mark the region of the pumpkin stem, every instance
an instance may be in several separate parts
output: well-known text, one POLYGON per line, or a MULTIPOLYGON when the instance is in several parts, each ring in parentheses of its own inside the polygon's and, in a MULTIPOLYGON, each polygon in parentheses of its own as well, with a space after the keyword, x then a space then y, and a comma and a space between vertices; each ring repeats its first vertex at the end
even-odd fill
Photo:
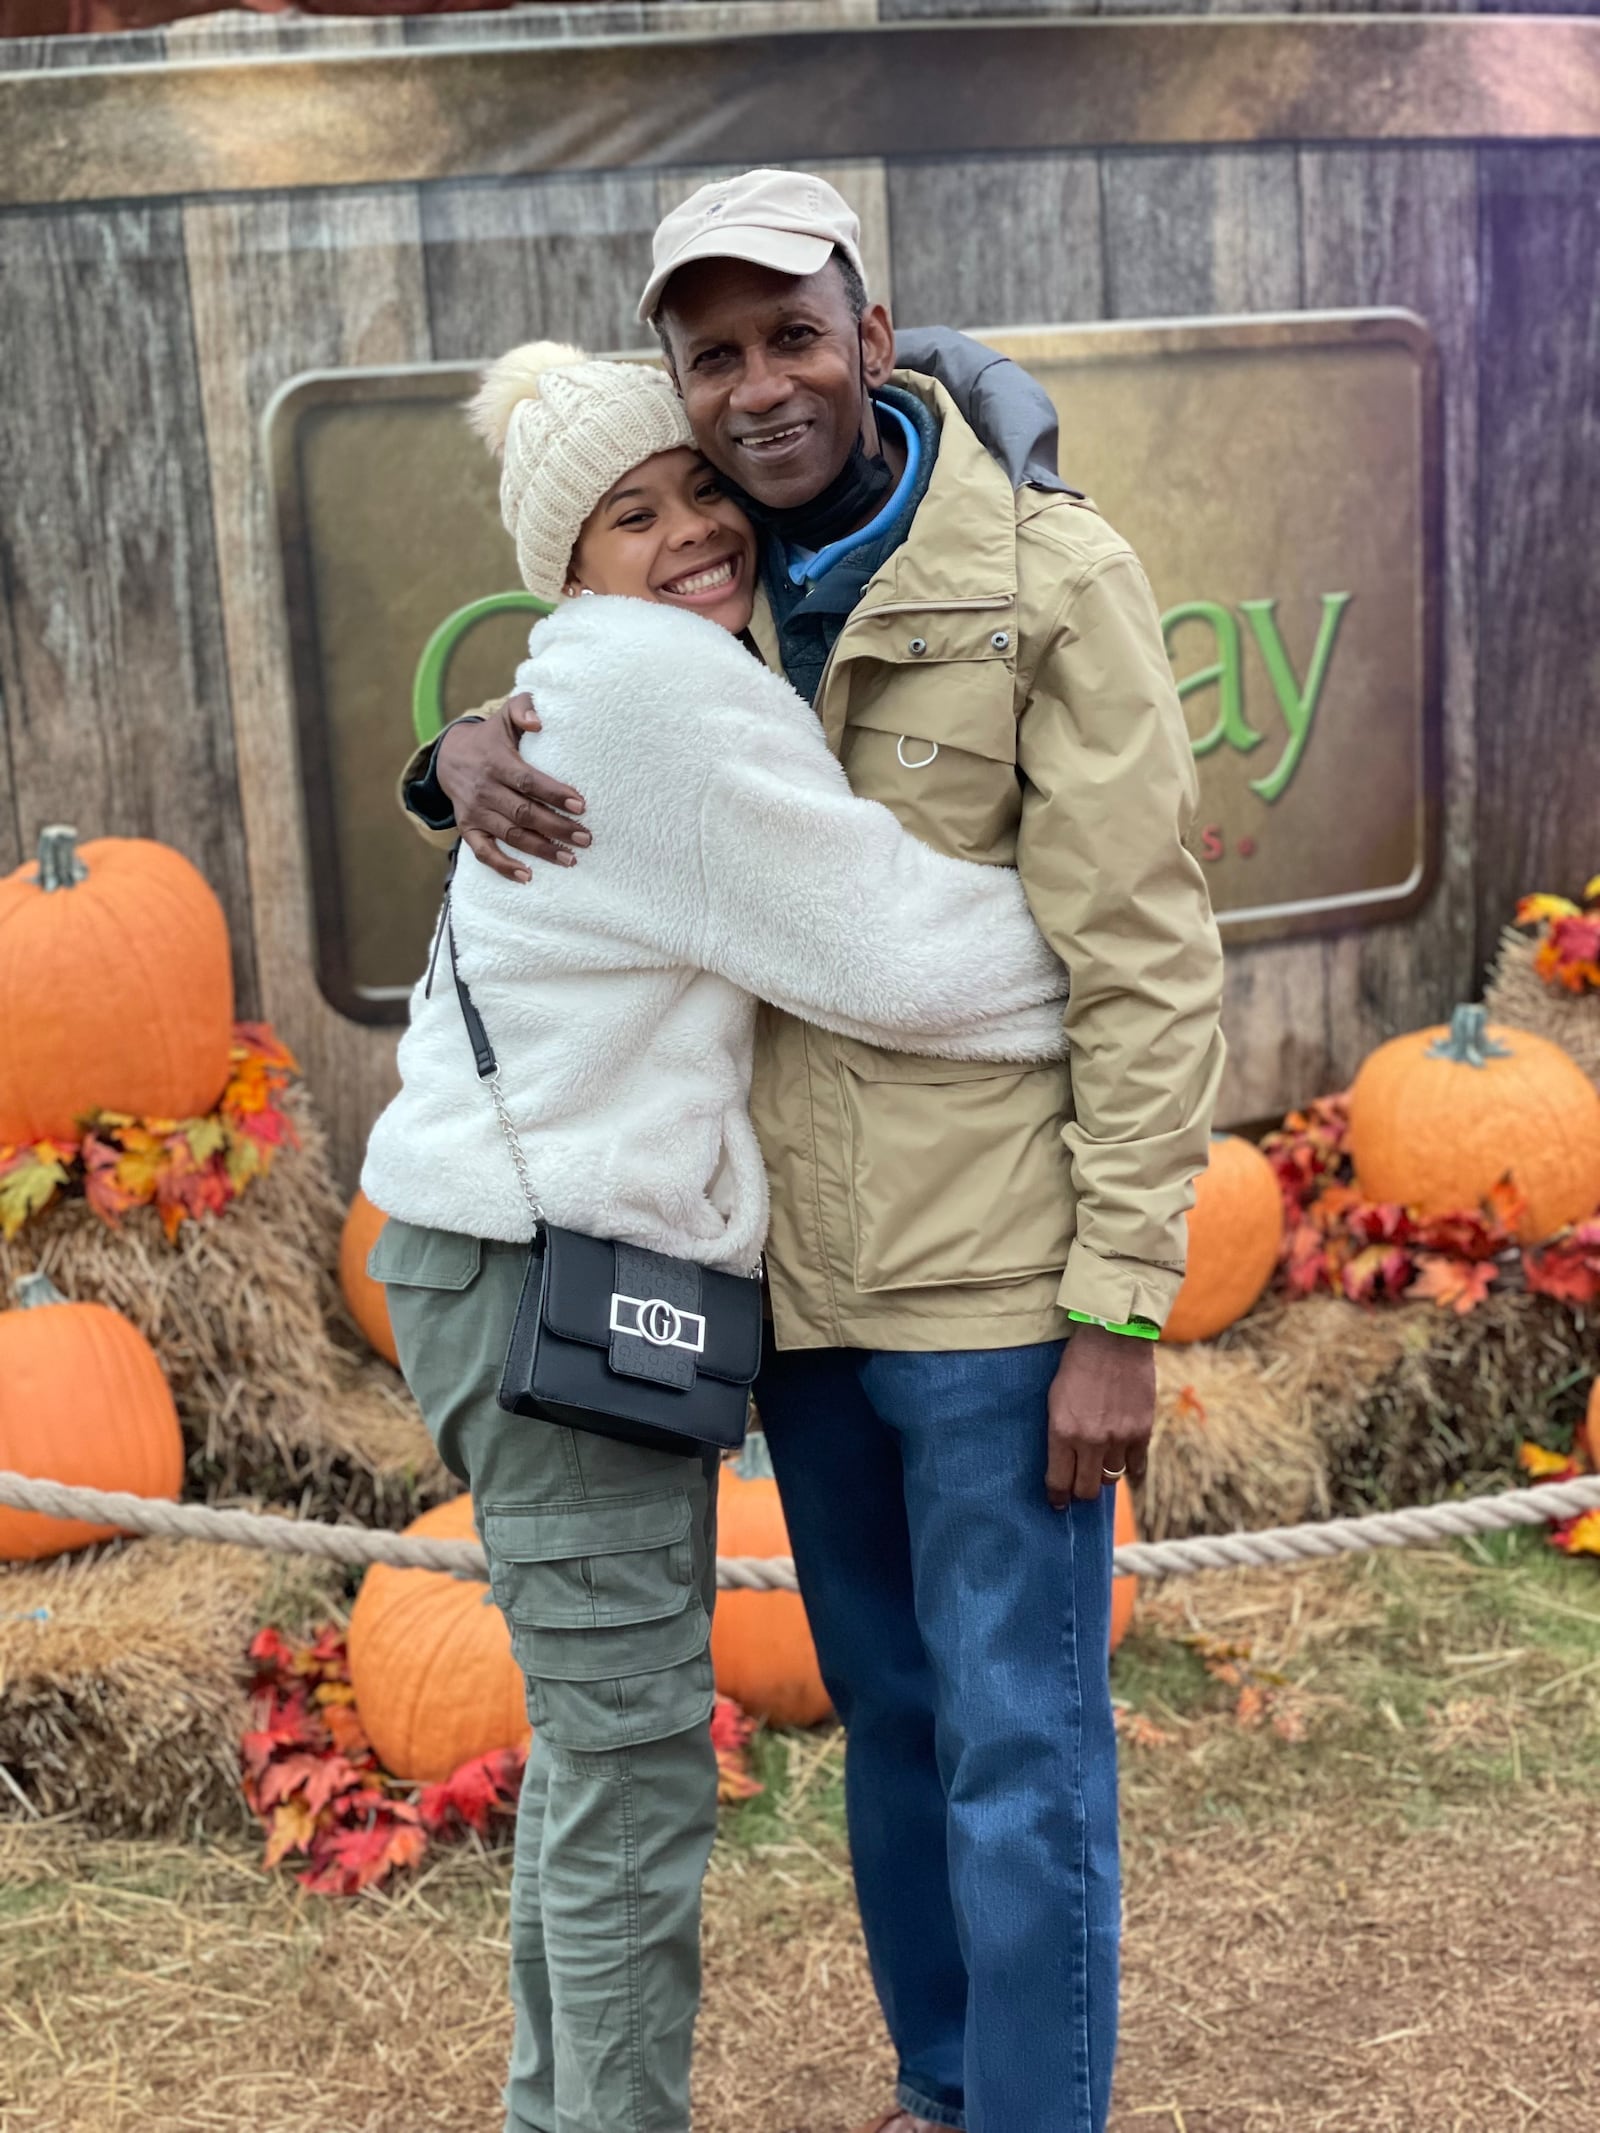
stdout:
POLYGON ((30 1309, 65 1304, 68 1300, 56 1287, 48 1274, 40 1270, 19 1277, 16 1284, 16 1294, 18 1309, 30 1309))
POLYGON ((1462 1004, 1454 1008, 1448 1034, 1429 1047, 1427 1055, 1482 1069, 1491 1059, 1512 1057, 1511 1049, 1490 1038, 1487 1023, 1487 1010, 1485 1006, 1462 1004))
POLYGON ((47 892, 70 888, 86 880, 89 871, 78 854, 76 828, 68 825, 51 825, 40 832, 38 862, 40 888, 47 892))
POLYGON ((775 1479, 773 1464, 764 1431, 754 1428, 747 1435, 743 1446, 732 1464, 734 1472, 744 1481, 775 1479))

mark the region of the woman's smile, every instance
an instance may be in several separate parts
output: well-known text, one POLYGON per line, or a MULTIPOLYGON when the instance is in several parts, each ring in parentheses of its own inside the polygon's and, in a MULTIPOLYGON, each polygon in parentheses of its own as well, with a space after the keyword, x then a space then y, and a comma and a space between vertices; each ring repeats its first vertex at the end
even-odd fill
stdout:
POLYGON ((735 551, 710 563, 697 564, 694 569, 657 582, 652 589, 660 596, 674 603, 692 606, 719 604, 739 583, 743 572, 744 556, 735 551))

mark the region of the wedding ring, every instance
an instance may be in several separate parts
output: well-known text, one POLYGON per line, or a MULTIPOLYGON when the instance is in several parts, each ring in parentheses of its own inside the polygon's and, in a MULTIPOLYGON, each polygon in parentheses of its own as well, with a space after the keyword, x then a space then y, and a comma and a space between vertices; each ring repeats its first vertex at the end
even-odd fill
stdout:
POLYGON ((1127 1470, 1125 1465, 1120 1467, 1112 1468, 1103 1466, 1103 1479, 1112 1480, 1125 1477, 1127 1470))

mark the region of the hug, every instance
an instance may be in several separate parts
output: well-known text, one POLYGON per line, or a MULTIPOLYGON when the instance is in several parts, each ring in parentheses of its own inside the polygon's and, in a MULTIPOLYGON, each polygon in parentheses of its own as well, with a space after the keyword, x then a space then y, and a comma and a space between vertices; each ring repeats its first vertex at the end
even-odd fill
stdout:
POLYGON ((689 2133, 701 1886, 716 1821, 710 1633, 719 1457, 740 1435, 751 1378, 825 1681, 846 1731, 851 1859, 873 1977, 901 2070, 878 2133, 1101 2133, 1110 2101, 1120 1932, 1115 1749, 1107 1668, 1114 1484, 1141 1474, 1155 1408, 1152 1342, 1183 1278, 1185 1222, 1222 1071, 1220 948, 1191 834, 1196 772, 1152 594, 1133 551, 1056 472, 1050 404, 1018 369, 954 334, 901 337, 867 285, 855 214, 820 177, 761 169, 703 187, 662 222, 638 313, 660 336, 663 364, 597 362, 552 342, 513 351, 489 370, 471 416, 502 464, 501 505, 525 585, 547 603, 508 701, 454 725, 404 775, 405 806, 454 857, 430 971, 414 993, 397 1097, 373 1130, 362 1186, 390 1219, 374 1252, 406 1374, 448 1466, 468 1486, 535 1725, 515 1843, 507 2133, 689 2133), (563 1359, 578 1321, 600 1326, 593 1369, 563 1359))

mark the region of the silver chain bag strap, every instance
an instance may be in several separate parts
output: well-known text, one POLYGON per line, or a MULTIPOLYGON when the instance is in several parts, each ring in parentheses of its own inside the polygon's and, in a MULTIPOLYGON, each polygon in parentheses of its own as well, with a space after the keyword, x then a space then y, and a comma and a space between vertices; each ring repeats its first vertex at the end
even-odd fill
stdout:
POLYGON ((459 844, 451 856, 426 986, 430 995, 441 944, 448 948, 451 972, 479 1079, 487 1089, 533 1225, 528 1262, 498 1394, 502 1409, 648 1447, 696 1455, 738 1449, 746 1433, 751 1385, 759 1367, 762 1337, 760 1265, 750 1277, 553 1225, 545 1216, 519 1135, 506 1104, 498 1058, 458 965, 451 902, 459 844))

